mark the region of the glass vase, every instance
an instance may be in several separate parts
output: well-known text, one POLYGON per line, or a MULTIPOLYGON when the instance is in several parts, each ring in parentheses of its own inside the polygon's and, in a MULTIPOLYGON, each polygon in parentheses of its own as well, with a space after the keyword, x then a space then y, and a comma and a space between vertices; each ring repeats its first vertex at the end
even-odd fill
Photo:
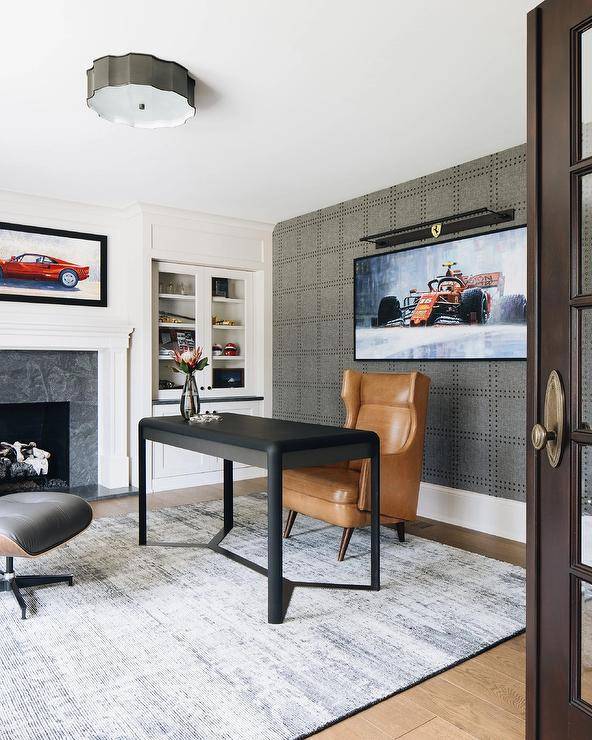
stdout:
POLYGON ((200 413, 200 399, 197 385, 193 373, 187 373, 181 397, 180 406, 180 411, 183 418, 187 421, 193 416, 200 413))

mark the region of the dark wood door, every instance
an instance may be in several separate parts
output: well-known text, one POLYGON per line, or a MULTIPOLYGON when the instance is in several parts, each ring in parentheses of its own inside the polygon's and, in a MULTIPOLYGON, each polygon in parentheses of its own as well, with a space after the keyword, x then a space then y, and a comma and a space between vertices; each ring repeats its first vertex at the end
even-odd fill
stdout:
POLYGON ((592 0, 547 0, 528 15, 529 296, 529 428, 535 427, 528 455, 527 736, 531 738, 592 738, 592 0))

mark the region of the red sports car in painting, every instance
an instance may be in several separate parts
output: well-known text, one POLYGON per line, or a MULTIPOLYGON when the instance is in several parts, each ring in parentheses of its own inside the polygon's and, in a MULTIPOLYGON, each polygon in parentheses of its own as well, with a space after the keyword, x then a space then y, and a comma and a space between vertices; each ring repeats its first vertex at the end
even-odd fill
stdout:
POLYGON ((89 267, 76 264, 45 255, 30 253, 25 253, 20 255, 11 257, 7 260, 0 259, 0 282, 4 279, 19 279, 58 282, 62 287, 70 289, 75 288, 79 281, 89 278, 89 267))

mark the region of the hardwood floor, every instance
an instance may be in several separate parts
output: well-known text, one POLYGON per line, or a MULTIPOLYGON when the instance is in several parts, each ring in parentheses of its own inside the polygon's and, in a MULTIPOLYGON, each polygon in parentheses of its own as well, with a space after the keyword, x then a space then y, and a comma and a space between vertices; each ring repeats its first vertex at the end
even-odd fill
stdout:
MULTIPOLYGON (((511 740, 525 738, 525 636, 521 635, 420 684, 355 715, 315 735, 320 740, 382 740, 397 738, 409 740, 458 740, 474 738, 492 740, 511 740)), ((523 566, 525 562, 525 545, 450 525, 421 519, 407 527, 409 533, 523 566)), ((156 494, 149 496, 149 508, 154 509, 214 499, 222 497, 222 486, 218 484, 156 494)), ((92 503, 95 516, 118 516, 137 510, 137 500, 134 496, 92 503)), ((265 489, 265 479, 259 478, 235 482, 235 495, 244 495, 265 489)))

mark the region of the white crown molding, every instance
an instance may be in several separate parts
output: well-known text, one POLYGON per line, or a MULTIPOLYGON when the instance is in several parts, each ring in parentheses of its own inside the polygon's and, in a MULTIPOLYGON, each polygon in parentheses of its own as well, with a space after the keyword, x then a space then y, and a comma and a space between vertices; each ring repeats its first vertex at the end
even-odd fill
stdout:
POLYGON ((272 234, 275 224, 214 214, 198 211, 187 210, 150 203, 137 202, 127 206, 123 211, 135 215, 140 212, 144 215, 154 218, 171 218, 177 221, 182 220, 197 223, 240 228, 272 234))
POLYGON ((445 486, 422 482, 420 488, 418 511, 419 516, 455 525, 504 538, 522 542, 526 542, 526 507, 525 503, 465 490, 451 488, 445 486))

